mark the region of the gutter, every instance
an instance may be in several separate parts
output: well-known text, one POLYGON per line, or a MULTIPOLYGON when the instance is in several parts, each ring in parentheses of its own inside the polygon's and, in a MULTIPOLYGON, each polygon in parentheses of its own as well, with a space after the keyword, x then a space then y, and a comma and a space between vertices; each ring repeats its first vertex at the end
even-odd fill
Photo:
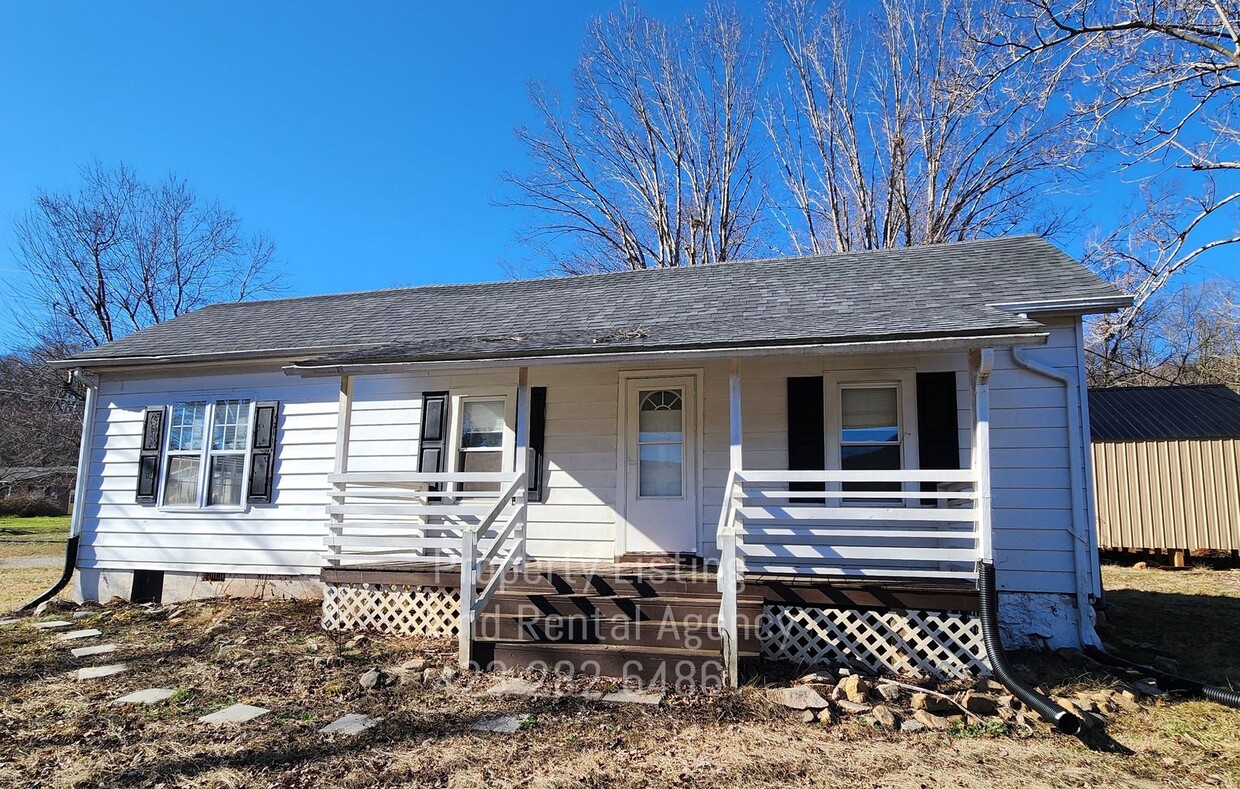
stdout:
POLYGON ((1084 452, 1080 394, 1077 381, 1055 369, 1025 356, 1025 348, 1013 347, 1010 352, 1014 361, 1021 368, 1062 384, 1065 388, 1068 416, 1069 460, 1071 488, 1073 555, 1076 602, 1078 610, 1078 633, 1081 646, 1101 646, 1101 641, 1086 620, 1086 612, 1093 607, 1093 598, 1090 589, 1091 583, 1084 570, 1090 566, 1089 553, 1091 543, 1087 530, 1092 528, 1084 516, 1088 509, 1088 498, 1085 487, 1084 452))
POLYGON ((76 564, 89 472, 89 463, 94 429, 98 382, 96 377, 78 368, 70 375, 85 386, 85 398, 74 499, 74 505, 66 548, 64 566, 60 578, 49 588, 22 606, 19 610, 28 611, 53 598, 71 581, 76 564))
POLYGON ((664 360, 681 361, 688 359, 718 359, 778 355, 838 355, 879 352, 890 353, 930 352, 972 348, 980 344, 989 347, 1002 347, 1045 344, 1049 338, 1049 332, 1036 331, 1009 334, 938 337, 901 340, 874 340, 849 342, 669 349, 625 352, 600 352, 437 360, 316 364, 312 362, 295 363, 284 368, 286 375, 308 377, 333 377, 342 375, 467 368, 472 369, 523 366, 547 366, 563 364, 597 362, 628 363, 664 360))

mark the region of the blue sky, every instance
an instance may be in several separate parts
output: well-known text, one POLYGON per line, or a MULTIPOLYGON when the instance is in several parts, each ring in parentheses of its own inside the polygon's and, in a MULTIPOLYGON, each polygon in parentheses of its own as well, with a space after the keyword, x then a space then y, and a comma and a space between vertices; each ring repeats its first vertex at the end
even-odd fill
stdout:
MULTIPOLYGON (((386 286, 503 278, 499 261, 523 259, 514 237, 519 217, 488 202, 500 193, 499 173, 524 161, 511 129, 533 119, 524 87, 530 77, 567 85, 590 16, 619 7, 615 1, 425 3, 179 2, 70 3, 28 0, 0 4, 0 277, 13 277, 12 220, 28 206, 37 188, 62 189, 76 186, 78 166, 96 156, 108 163, 124 160, 149 180, 175 169, 201 191, 236 209, 251 227, 271 234, 286 265, 290 293, 313 293, 386 286)), ((15 341, 12 326, 0 310, 0 348, 15 341)), ((679 14, 697 4, 666 1, 659 13, 679 14)))

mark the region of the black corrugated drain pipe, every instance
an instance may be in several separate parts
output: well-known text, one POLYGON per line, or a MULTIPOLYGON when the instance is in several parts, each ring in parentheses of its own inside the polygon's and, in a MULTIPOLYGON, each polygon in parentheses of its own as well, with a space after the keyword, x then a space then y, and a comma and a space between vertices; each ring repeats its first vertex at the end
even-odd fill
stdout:
POLYGON ((65 561, 61 577, 56 581, 54 585, 23 605, 20 610, 25 611, 32 610, 42 603, 55 597, 71 580, 75 566, 78 543, 80 539, 79 534, 67 538, 65 561))
POLYGON ((1161 689, 1171 691, 1180 691, 1230 707, 1240 709, 1240 692, 1217 686, 1208 685, 1200 681, 1165 673, 1151 667, 1129 661, 1110 654, 1103 650, 1093 646, 1086 646, 1083 651, 1090 658, 1103 664, 1139 673, 1146 677, 1152 678, 1161 689))
POLYGON ((998 616, 998 598, 995 585, 995 571, 993 562, 978 562, 979 610, 982 633, 988 658, 995 677, 1004 686, 1018 699, 1063 733, 1073 735, 1080 731, 1081 721, 1077 717, 1035 690, 1014 674, 1007 663, 1000 635, 998 616))

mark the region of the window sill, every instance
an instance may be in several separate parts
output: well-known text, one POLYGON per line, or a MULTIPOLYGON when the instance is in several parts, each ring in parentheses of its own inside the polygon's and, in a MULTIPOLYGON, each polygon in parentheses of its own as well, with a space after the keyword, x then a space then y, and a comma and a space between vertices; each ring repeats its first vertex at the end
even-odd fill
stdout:
POLYGON ((245 513, 250 507, 243 505, 241 506, 216 506, 204 507, 182 506, 161 506, 156 509, 162 513, 199 513, 206 514, 217 513, 232 514, 245 513))

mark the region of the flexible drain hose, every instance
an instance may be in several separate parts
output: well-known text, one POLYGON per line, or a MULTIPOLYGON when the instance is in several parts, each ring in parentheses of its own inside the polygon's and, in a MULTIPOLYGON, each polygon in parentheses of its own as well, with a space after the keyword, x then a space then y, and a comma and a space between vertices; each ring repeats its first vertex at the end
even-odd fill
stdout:
POLYGON ((1125 660, 1096 647, 1086 646, 1083 651, 1087 656, 1101 663, 1137 672, 1154 679, 1161 689, 1168 690, 1179 690, 1230 707, 1240 709, 1240 692, 1217 686, 1208 685, 1199 681, 1162 672, 1151 667, 1125 660))
POLYGON ((1015 675, 1007 664, 999 632, 998 611, 998 597, 995 586, 995 570, 992 562, 978 562, 979 590, 979 610, 983 638, 987 655, 996 679, 1026 705, 1037 712, 1044 719, 1065 734, 1074 735, 1080 731, 1081 721, 1077 717, 1035 690, 1015 675))

